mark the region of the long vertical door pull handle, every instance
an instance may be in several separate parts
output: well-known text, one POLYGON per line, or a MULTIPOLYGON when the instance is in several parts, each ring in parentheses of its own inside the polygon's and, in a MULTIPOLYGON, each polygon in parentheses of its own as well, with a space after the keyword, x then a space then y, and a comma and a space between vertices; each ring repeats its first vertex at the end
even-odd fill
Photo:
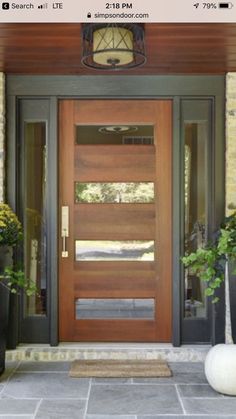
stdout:
POLYGON ((62 246, 62 258, 68 258, 69 256, 69 254, 67 250, 66 249, 66 238, 70 237, 69 236, 69 207, 67 206, 62 206, 61 211, 61 228, 62 246))

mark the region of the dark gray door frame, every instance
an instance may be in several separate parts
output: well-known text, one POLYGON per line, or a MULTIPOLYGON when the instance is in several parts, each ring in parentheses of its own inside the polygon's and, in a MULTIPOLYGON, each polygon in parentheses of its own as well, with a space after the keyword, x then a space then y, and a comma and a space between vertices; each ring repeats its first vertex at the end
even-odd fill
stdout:
MULTIPOLYGON (((19 112, 18 104, 20 100, 47 98, 50 102, 50 111, 48 152, 50 161, 49 170, 50 183, 48 189, 51 200, 48 210, 48 226, 50 241, 49 240, 48 259, 50 261, 49 280, 50 285, 49 290, 49 341, 51 345, 58 345, 58 306, 57 249, 58 233, 57 206, 58 192, 57 175, 58 171, 57 150, 58 100, 67 98, 86 99, 102 99, 121 98, 134 100, 139 99, 153 99, 166 98, 173 99, 173 259, 173 345, 178 346, 184 342, 188 342, 188 337, 182 336, 183 315, 183 275, 180 260, 183 238, 183 222, 181 198, 183 194, 183 178, 181 173, 183 162, 181 158, 183 147, 183 136, 181 130, 181 99, 187 98, 196 99, 211 99, 213 103, 213 124, 215 131, 214 153, 215 157, 213 164, 214 175, 212 213, 212 229, 219 225, 224 214, 224 162, 222 157, 224 153, 224 93, 225 81, 224 76, 102 76, 19 76, 9 75, 7 79, 7 145, 7 196, 10 204, 17 209, 17 156, 19 112)), ((222 341, 223 329, 223 317, 221 312, 216 314, 222 318, 222 322, 217 321, 217 327, 212 331, 213 341, 222 341)), ((222 311, 223 307, 219 306, 218 311, 222 311)))

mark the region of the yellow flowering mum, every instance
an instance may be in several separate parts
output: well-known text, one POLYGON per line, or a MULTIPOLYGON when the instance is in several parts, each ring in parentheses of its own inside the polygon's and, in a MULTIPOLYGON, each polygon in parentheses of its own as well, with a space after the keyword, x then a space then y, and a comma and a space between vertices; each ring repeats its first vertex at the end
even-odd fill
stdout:
POLYGON ((21 224, 16 215, 10 207, 6 204, 0 204, 0 246, 4 245, 13 246, 17 244, 22 238, 22 228, 21 224))

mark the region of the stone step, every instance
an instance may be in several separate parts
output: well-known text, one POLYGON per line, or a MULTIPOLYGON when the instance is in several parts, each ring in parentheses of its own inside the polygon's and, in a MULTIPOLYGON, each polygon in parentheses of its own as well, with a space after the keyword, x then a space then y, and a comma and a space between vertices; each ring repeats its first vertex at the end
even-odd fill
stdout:
POLYGON ((56 347, 52 347, 48 345, 41 344, 33 345, 20 345, 14 350, 8 350, 6 354, 6 361, 71 361, 77 359, 158 359, 173 362, 203 362, 210 347, 209 345, 184 345, 180 347, 174 347, 170 344, 128 343, 75 343, 63 343, 56 347))

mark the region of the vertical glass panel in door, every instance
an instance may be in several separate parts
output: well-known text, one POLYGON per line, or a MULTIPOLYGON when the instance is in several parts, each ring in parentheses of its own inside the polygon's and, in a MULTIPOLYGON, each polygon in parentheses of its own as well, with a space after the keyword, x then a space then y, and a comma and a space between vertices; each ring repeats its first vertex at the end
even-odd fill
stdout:
POLYGON ((46 124, 43 122, 32 122, 24 124, 24 166, 23 170, 24 212, 23 216, 24 232, 24 261, 25 273, 36 285, 38 290, 37 294, 27 298, 25 310, 27 316, 46 314, 46 222, 45 224, 46 216, 45 198, 46 182, 46 124))
MULTIPOLYGON (((185 151, 184 155, 185 167, 185 182, 184 186, 185 198, 185 252, 190 253, 203 245, 205 239, 206 229, 206 213, 207 191, 207 123, 186 123, 184 128, 185 138, 185 151)), ((197 276, 190 269, 186 269, 185 274, 185 317, 205 317, 206 313, 206 301, 204 293, 205 284, 201 282, 197 276)))

